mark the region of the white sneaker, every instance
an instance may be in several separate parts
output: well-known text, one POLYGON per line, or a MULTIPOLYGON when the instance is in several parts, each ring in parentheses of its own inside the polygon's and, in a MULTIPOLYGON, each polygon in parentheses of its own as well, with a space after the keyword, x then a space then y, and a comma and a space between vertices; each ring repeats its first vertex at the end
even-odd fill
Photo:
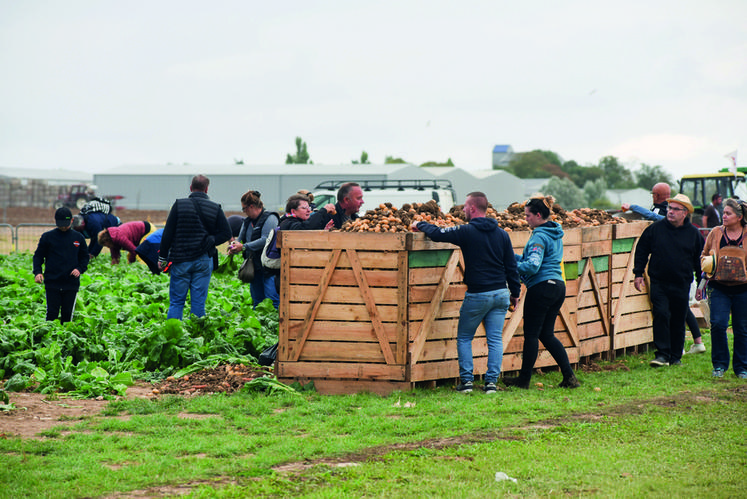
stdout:
POLYGON ((703 343, 694 343, 691 347, 687 353, 687 354, 702 353, 706 352, 706 349, 703 343))

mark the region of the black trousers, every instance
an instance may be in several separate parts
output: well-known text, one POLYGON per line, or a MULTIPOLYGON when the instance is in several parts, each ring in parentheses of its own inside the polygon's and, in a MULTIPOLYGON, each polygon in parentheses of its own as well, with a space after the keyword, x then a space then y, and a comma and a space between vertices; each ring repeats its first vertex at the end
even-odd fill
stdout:
POLYGON ((555 322, 561 307, 565 299, 566 290, 565 283, 560 280, 549 280, 537 284, 527 289, 524 306, 524 340, 522 364, 519 377, 525 380, 531 379, 533 369, 537 358, 540 341, 556 362, 565 378, 570 377, 573 373, 565 348, 554 334, 555 322))
POLYGON ((658 280, 650 279, 650 297, 652 305, 653 321, 653 337, 657 357, 662 357, 670 363, 681 359, 685 340, 685 327, 686 317, 689 310, 689 294, 690 286, 677 285, 658 280))
POLYGON ((53 321, 59 317, 61 323, 70 322, 72 318, 76 300, 77 293, 77 289, 59 289, 46 287, 47 310, 46 317, 46 321, 53 321))

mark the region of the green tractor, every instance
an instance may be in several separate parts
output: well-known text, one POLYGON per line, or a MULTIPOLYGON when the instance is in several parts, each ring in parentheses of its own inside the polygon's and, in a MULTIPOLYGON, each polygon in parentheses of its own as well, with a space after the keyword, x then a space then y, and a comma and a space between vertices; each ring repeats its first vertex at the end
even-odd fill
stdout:
POLYGON ((691 222, 700 227, 703 227, 702 218, 705 209, 711 202, 711 197, 718 192, 724 199, 735 198, 747 200, 747 185, 745 181, 745 172, 747 168, 739 168, 736 174, 732 171, 725 169, 713 174, 696 174, 683 176, 680 182, 679 192, 689 196, 695 210, 691 222))

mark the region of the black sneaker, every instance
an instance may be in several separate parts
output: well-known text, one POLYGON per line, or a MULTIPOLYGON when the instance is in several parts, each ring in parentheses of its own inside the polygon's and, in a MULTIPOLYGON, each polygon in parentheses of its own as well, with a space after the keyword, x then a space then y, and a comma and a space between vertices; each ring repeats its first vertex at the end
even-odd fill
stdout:
POLYGON ((484 388, 484 392, 487 394, 493 394, 497 392, 497 388, 495 383, 490 382, 485 384, 484 388))
POLYGON ((576 375, 572 375, 567 378, 565 378, 559 383, 559 387, 564 388, 568 388, 572 389, 580 387, 581 384, 575 376, 576 375))
POLYGON ((673 366, 681 366, 682 364, 681 360, 674 360, 668 365, 673 366))
POLYGON ((456 390, 461 393, 471 393, 473 390, 473 384, 470 380, 466 382, 462 382, 461 381, 459 385, 457 385, 456 390))
POLYGON ((515 387, 523 389, 529 389, 529 381, 518 376, 516 377, 506 377, 502 378, 504 385, 508 387, 515 387))
POLYGON ((650 361, 650 366, 655 367, 669 366, 669 362, 664 358, 660 356, 656 356, 653 360, 650 361))

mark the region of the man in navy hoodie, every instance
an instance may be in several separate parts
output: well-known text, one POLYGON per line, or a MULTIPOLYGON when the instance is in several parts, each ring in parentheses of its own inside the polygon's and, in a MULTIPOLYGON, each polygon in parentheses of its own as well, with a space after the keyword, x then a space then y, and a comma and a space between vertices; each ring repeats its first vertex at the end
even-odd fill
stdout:
POLYGON ((72 318, 77 294, 80 284, 80 275, 86 271, 89 260, 88 249, 83 235, 71 229, 72 221, 72 212, 67 208, 63 207, 56 210, 55 217, 57 228, 42 234, 33 257, 33 273, 35 277, 35 282, 45 284, 47 303, 46 320, 53 321, 59 317, 61 323, 70 322, 72 318))
POLYGON ((469 394, 473 388, 474 375, 473 369, 472 341, 478 325, 484 321, 488 350, 488 357, 484 391, 489 394, 496 392, 496 383, 502 366, 502 329, 509 305, 516 305, 521 291, 516 259, 508 233, 499 227, 496 220, 486 217, 488 202, 486 195, 480 191, 468 194, 463 208, 469 224, 443 228, 424 222, 412 223, 412 229, 424 232, 432 241, 452 243, 460 247, 465 264, 464 279, 467 289, 460 311, 457 333, 457 345, 460 380, 457 391, 469 394))

